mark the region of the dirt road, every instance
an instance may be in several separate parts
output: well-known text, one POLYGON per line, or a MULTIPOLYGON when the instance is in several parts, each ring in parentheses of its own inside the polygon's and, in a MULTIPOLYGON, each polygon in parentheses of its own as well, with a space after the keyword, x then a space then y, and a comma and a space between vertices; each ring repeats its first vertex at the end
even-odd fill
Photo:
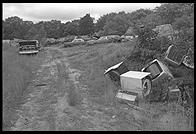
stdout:
POLYGON ((15 123, 14 127, 10 128, 13 130, 26 131, 36 131, 38 130, 43 131, 76 130, 113 130, 110 124, 107 123, 114 121, 114 116, 105 114, 104 115, 103 111, 99 110, 97 106, 90 103, 87 98, 88 95, 86 91, 87 87, 86 85, 82 85, 78 80, 81 72, 77 69, 71 68, 69 62, 66 57, 66 52, 58 48, 48 48, 47 53, 47 58, 43 62, 40 69, 35 72, 36 76, 35 78, 28 87, 31 92, 26 98, 25 102, 17 112, 18 117, 19 117, 15 123), (79 93, 81 100, 80 104, 75 106, 70 106, 68 102, 68 88, 72 88, 74 87, 77 93, 79 93))

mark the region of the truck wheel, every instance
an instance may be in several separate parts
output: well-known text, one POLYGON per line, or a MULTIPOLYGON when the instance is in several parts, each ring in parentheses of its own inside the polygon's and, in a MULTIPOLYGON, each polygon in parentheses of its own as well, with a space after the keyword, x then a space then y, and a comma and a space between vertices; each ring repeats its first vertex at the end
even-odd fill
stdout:
POLYGON ((142 86, 143 88, 142 94, 144 98, 146 98, 150 95, 152 87, 152 83, 150 78, 148 76, 144 81, 142 86))

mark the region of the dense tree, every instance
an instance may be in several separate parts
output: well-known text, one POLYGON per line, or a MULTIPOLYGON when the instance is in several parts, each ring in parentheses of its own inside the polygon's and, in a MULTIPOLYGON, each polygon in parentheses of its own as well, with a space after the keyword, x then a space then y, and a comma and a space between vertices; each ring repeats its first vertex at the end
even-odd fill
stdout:
POLYGON ((94 18, 90 17, 90 14, 86 14, 85 16, 80 19, 79 24, 79 31, 80 35, 87 35, 95 33, 94 32, 94 26, 93 19, 94 18))
POLYGON ((64 27, 63 35, 65 36, 70 35, 78 35, 79 31, 79 27, 77 23, 71 22, 67 22, 64 27))
POLYGON ((44 25, 47 35, 48 38, 56 38, 60 37, 60 36, 62 32, 61 25, 61 21, 53 20, 45 22, 44 21, 44 25))
POLYGON ((131 21, 132 22, 135 24, 140 23, 140 20, 143 19, 148 15, 152 13, 153 13, 153 11, 148 9, 140 9, 138 10, 137 10, 128 14, 128 17, 131 21))
POLYGON ((112 20, 108 21, 104 27, 104 34, 107 35, 114 34, 123 35, 126 31, 129 26, 128 22, 125 17, 124 17, 120 15, 116 15, 112 20))
POLYGON ((104 30, 104 26, 106 25, 106 22, 108 22, 114 18, 117 14, 115 13, 111 13, 104 15, 100 17, 97 21, 95 25, 95 30, 96 32, 102 30, 104 30))
POLYGON ((20 38, 23 37, 23 34, 21 30, 22 30, 22 26, 23 20, 20 18, 16 16, 12 17, 10 17, 6 19, 5 20, 4 26, 3 26, 4 28, 3 29, 5 38, 10 39, 16 38, 20 38))
POLYGON ((137 26, 142 24, 151 29, 158 25, 167 24, 172 24, 173 28, 179 31, 179 35, 181 39, 185 40, 189 40, 189 42, 193 42, 194 38, 194 34, 192 29, 194 29, 194 3, 164 3, 152 10, 146 9, 140 9, 130 13, 121 12, 117 13, 109 13, 100 17, 94 25, 93 22, 93 18, 88 14, 81 18, 80 19, 65 23, 61 23, 61 21, 53 20, 49 21, 41 22, 35 24, 31 21, 24 21, 20 18, 16 16, 10 17, 2 21, 3 27, 3 39, 12 39, 14 38, 29 39, 33 38, 36 34, 38 34, 41 27, 42 27, 42 31, 45 31, 46 37, 51 38, 58 38, 63 37, 69 35, 80 35, 91 34, 95 31, 104 35, 114 34, 123 35, 127 30, 129 26, 133 27, 134 31, 138 34, 137 26))
POLYGON ((161 19, 161 16, 155 13, 153 13, 148 15, 140 21, 147 27, 151 28, 152 29, 156 27, 158 25, 164 24, 163 23, 161 19))
POLYGON ((160 15, 162 18, 163 23, 166 24, 171 24, 176 20, 174 19, 179 17, 182 16, 183 10, 181 10, 181 6, 180 4, 172 3, 165 3, 167 4, 162 4, 161 6, 156 9, 156 13, 160 15))
POLYGON ((47 34, 44 27, 44 22, 40 22, 36 24, 35 24, 29 29, 27 35, 26 33, 25 39, 29 39, 30 40, 34 39, 37 40, 42 44, 43 44, 43 40, 45 39, 47 34))

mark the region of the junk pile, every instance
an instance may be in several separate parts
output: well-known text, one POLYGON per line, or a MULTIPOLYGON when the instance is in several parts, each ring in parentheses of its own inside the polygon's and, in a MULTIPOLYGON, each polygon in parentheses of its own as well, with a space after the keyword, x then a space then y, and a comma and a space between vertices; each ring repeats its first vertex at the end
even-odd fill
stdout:
POLYGON ((158 97, 160 101, 168 101, 171 94, 179 94, 177 99, 181 98, 183 104, 186 103, 192 104, 194 97, 192 93, 192 97, 187 88, 194 90, 194 60, 188 54, 192 52, 191 48, 183 53, 179 52, 175 46, 171 45, 168 49, 164 61, 162 61, 155 59, 149 63, 140 71, 128 70, 126 63, 125 64, 126 60, 119 63, 105 70, 104 75, 108 75, 114 84, 118 85, 119 89, 118 93, 115 95, 118 99, 127 101, 132 104, 137 104, 136 101, 141 100, 151 101, 154 97, 154 92, 159 92, 158 97), (186 83, 183 80, 187 79, 185 73, 183 76, 180 72, 181 76, 177 78, 173 70, 180 68, 182 67, 187 70, 185 72, 193 73, 192 74, 191 80, 186 83), (174 63, 177 66, 173 66, 174 63), (157 86, 160 88, 155 88, 157 86), (160 86, 165 85, 167 86, 160 86))

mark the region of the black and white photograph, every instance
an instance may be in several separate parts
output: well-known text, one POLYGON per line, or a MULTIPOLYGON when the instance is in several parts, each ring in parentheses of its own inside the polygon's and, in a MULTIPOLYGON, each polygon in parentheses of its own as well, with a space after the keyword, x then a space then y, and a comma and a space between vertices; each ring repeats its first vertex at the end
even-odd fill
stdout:
POLYGON ((2 3, 2 130, 5 131, 194 131, 194 3, 2 3))

